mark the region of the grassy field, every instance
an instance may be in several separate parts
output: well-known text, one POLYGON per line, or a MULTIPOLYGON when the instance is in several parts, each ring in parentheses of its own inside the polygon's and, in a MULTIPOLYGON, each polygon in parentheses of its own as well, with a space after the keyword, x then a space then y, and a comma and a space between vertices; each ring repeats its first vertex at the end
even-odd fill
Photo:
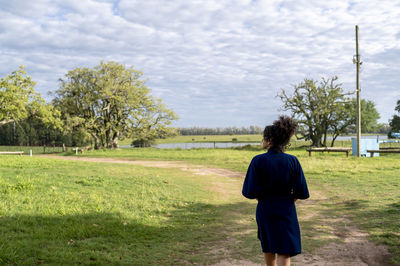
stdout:
MULTIPOLYGON (((315 206, 307 210, 318 213, 312 220, 302 224, 304 245, 305 251, 310 251, 319 246, 332 240, 328 236, 332 234, 332 230, 346 230, 346 221, 331 223, 338 217, 344 217, 352 222, 355 226, 367 231, 373 241, 387 245, 393 255, 392 262, 400 266, 400 158, 398 154, 385 155, 375 158, 357 158, 353 157, 347 158, 343 153, 317 154, 310 158, 304 149, 295 149, 287 151, 298 157, 302 164, 311 190, 311 195, 323 195, 315 206)), ((131 159, 184 160, 192 163, 225 168, 242 172, 246 171, 250 159, 262 151, 257 149, 249 150, 221 149, 174 150, 134 149, 115 151, 94 151, 86 155, 96 157, 111 157, 131 159)))
POLYGON ((223 195, 214 191, 211 185, 217 183, 227 188, 237 187, 240 182, 231 183, 225 178, 218 180, 209 176, 195 176, 176 169, 160 169, 128 165, 72 162, 52 159, 9 156, 2 156, 0 162, 0 255, 0 264, 30 265, 41 264, 59 265, 84 264, 105 265, 109 264, 140 265, 153 265, 211 263, 221 260, 224 255, 223 251, 215 248, 221 246, 220 242, 230 236, 234 248, 238 250, 237 256, 250 249, 258 252, 256 241, 252 246, 245 243, 246 237, 235 237, 232 232, 243 231, 242 224, 235 225, 234 216, 227 214, 239 209, 244 209, 243 214, 250 216, 253 210, 250 203, 228 193, 223 195), (231 229, 227 232, 227 223, 231 229))
MULTIPOLYGON (((228 251, 230 257, 240 259, 245 258, 257 262, 261 259, 254 218, 255 202, 243 199, 240 194, 242 178, 235 179, 203 175, 198 176, 176 169, 161 169, 127 165, 73 162, 23 156, 2 156, 0 162, 0 233, 0 264, 134 264, 138 265, 212 263, 225 259, 228 251)), ((311 199, 299 202, 298 208, 302 231, 303 249, 306 254, 328 243, 342 241, 339 236, 349 230, 349 223, 369 233, 371 241, 388 245, 394 265, 400 265, 400 155, 387 155, 375 158, 347 158, 343 153, 317 154, 310 158, 304 149, 294 149, 287 151, 298 157, 303 166, 310 189, 311 199)), ((142 160, 180 160, 189 163, 226 168, 244 173, 252 156, 263 152, 258 148, 236 149, 163 150, 148 148, 105 151, 92 151, 80 156, 103 157, 142 160)))

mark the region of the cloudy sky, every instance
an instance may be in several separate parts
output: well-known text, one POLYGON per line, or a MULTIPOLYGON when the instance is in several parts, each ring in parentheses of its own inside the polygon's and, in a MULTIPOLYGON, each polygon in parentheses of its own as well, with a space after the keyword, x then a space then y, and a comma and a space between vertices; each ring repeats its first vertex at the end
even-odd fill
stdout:
POLYGON ((0 0, 0 78, 16 69, 22 64, 37 83, 36 89, 48 100, 52 98, 46 94, 59 88, 58 80, 69 70, 79 67, 93 67, 101 61, 113 60, 143 71, 153 95, 161 97, 165 103, 180 116, 175 126, 242 126, 257 125, 262 126, 276 118, 280 113, 281 102, 276 96, 281 88, 291 89, 293 84, 301 82, 305 77, 317 79, 337 75, 347 91, 355 90, 355 65, 351 62, 355 51, 355 24, 360 26, 360 52, 363 63, 361 75, 362 98, 374 101, 381 116, 380 122, 387 122, 393 114, 396 101, 400 99, 400 2, 391 0, 364 1, 336 0, 325 1, 315 0, 239 0, 235 1, 219 0, 121 0, 117 1, 97 0, 0 0))

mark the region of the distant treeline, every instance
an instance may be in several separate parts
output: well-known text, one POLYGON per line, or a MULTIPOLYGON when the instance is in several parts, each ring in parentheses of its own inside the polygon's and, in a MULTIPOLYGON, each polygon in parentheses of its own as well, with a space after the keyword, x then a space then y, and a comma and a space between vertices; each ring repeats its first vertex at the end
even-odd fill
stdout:
POLYGON ((264 129, 260 127, 251 125, 253 126, 245 127, 240 127, 210 128, 196 127, 182 128, 178 128, 178 132, 182 135, 237 135, 258 134, 262 134, 263 130, 264 129))
MULTIPOLYGON (((216 128, 198 127, 178 128, 178 134, 183 135, 239 135, 258 134, 262 134, 263 128, 256 126, 251 126, 247 127, 229 127, 219 128, 221 127, 216 128)), ((387 134, 390 130, 390 126, 387 124, 378 124, 377 128, 374 128, 374 130, 368 130, 362 133, 368 133, 387 134)), ((357 132, 353 129, 349 129, 347 134, 354 134, 357 132)), ((327 131, 331 134, 333 132, 327 131)))
POLYGON ((69 134, 65 134, 59 129, 48 127, 39 119, 30 117, 30 118, 17 122, 19 123, 14 122, 8 123, 0 126, 0 145, 25 146, 62 146, 63 144, 67 146, 84 146, 88 144, 83 135, 78 132, 74 132, 69 134))

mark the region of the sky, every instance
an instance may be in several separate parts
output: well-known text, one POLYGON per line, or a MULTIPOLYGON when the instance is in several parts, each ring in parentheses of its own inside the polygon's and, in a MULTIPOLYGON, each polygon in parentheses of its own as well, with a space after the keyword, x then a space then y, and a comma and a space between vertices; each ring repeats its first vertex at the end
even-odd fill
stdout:
POLYGON ((270 123, 283 113, 281 100, 277 96, 283 87, 290 94, 294 86, 307 78, 320 79, 336 75, 346 91, 354 91, 356 86, 356 70, 352 60, 355 53, 355 25, 359 25, 360 53, 363 62, 361 72, 361 97, 374 102, 381 117, 378 122, 386 123, 393 116, 396 103, 400 98, 400 90, 397 86, 400 80, 400 2, 391 0, 364 1, 334 0, 325 1, 317 0, 239 0, 235 1, 219 0, 148 0, 144 1, 128 0, 111 1, 103 0, 0 0, 0 77, 4 77, 22 65, 37 84, 35 88, 48 102, 53 98, 48 93, 59 89, 59 81, 68 71, 78 67, 94 67, 102 61, 115 61, 143 72, 148 87, 153 95, 161 98, 168 108, 174 110, 179 117, 173 126, 184 127, 196 126, 207 127, 248 126, 253 125, 263 126, 270 123))

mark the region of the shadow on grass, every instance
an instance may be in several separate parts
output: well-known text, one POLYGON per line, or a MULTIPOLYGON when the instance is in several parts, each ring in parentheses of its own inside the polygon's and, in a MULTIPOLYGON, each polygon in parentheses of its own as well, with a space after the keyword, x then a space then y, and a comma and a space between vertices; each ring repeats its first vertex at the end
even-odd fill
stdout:
MULTIPOLYGON (((137 220, 127 219, 120 213, 93 213, 57 216, 25 215, 4 216, 0 217, 0 264, 32 265, 37 264, 99 264, 158 265, 172 264, 213 263, 222 259, 219 253, 212 250, 228 241, 233 242, 224 246, 230 248, 246 246, 246 234, 236 238, 229 235, 234 231, 244 231, 248 228, 248 224, 242 224, 237 221, 237 217, 225 214, 235 210, 243 210, 243 215, 248 216, 254 209, 254 205, 247 202, 234 203, 236 204, 216 205, 204 204, 200 203, 190 204, 167 213, 153 214, 159 216, 156 220, 165 222, 148 224, 137 220)), ((250 233, 248 237, 255 238, 255 234, 250 233)), ((250 257, 251 253, 242 255, 250 257)))
MULTIPOLYGON (((382 208, 372 207, 370 200, 358 199, 353 199, 353 200, 326 202, 320 204, 325 207, 321 210, 321 214, 326 220, 339 218, 339 220, 335 222, 336 226, 335 230, 337 235, 345 234, 345 228, 349 221, 354 222, 354 226, 364 231, 368 232, 371 240, 378 244, 383 244, 387 246, 391 254, 389 257, 390 261, 395 265, 400 265, 400 201, 396 203, 392 203, 382 208), (340 221, 344 216, 347 220, 340 221)), ((310 227, 314 226, 319 223, 316 221, 310 223, 310 227)))
POLYGON ((377 209, 370 209, 363 211, 359 213, 353 212, 355 219, 361 221, 363 226, 370 234, 371 238, 375 241, 388 247, 391 254, 391 262, 395 265, 400 265, 400 201, 392 203, 383 208, 377 209))

